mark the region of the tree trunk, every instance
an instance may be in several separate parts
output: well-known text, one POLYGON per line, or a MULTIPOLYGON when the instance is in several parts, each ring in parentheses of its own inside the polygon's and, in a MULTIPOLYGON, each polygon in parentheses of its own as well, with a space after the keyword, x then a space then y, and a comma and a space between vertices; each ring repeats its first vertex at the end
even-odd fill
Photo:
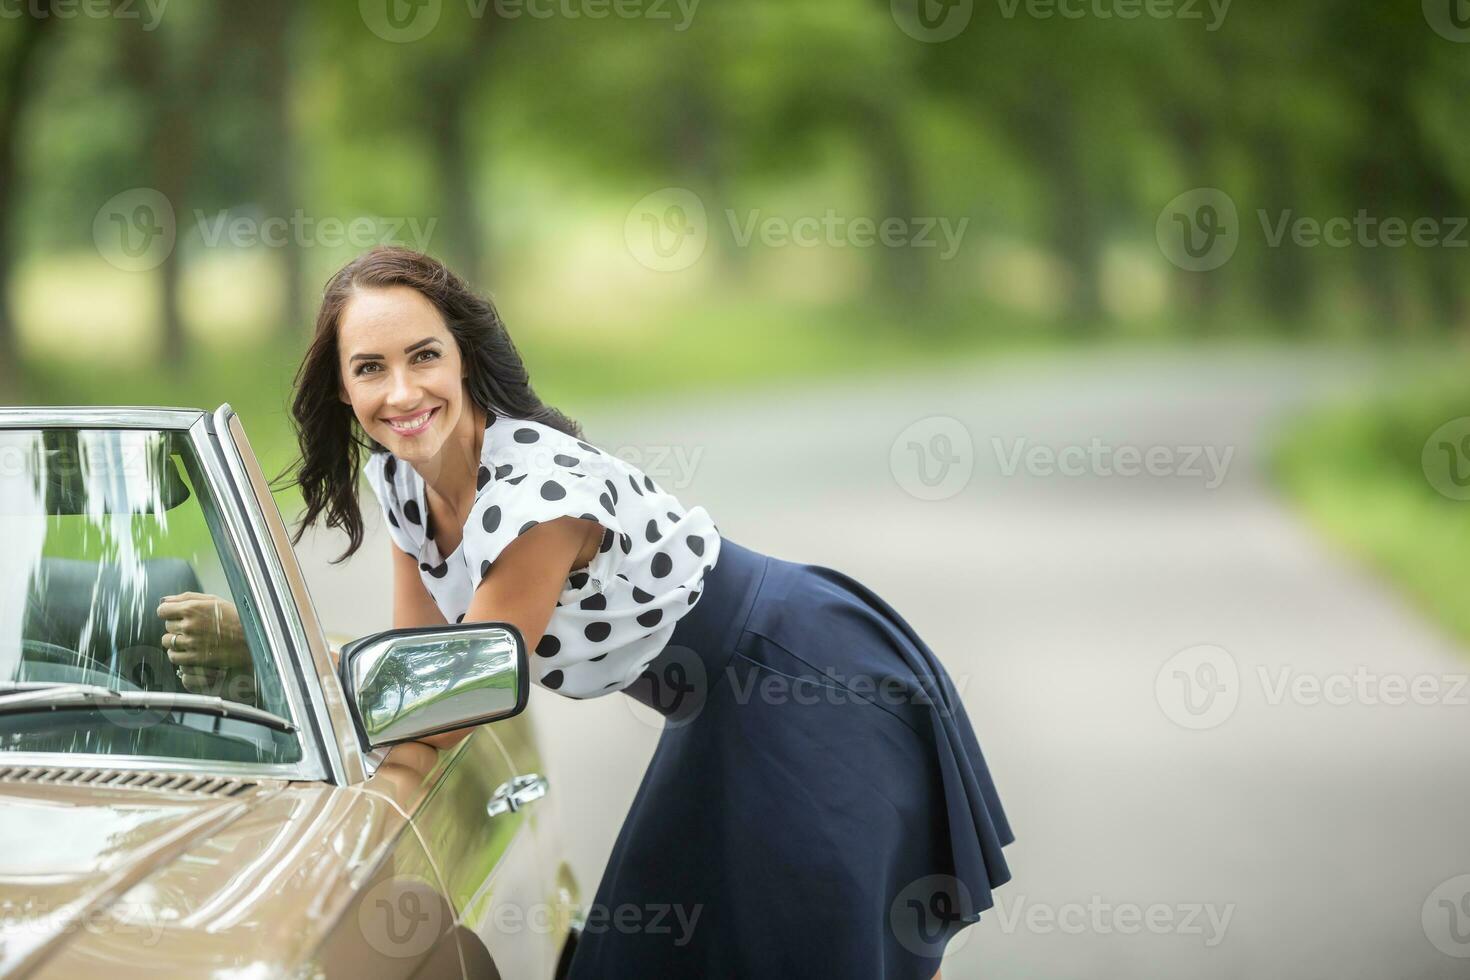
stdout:
MULTIPOLYGON (((1165 113, 1165 125, 1184 168, 1184 187, 1214 186, 1214 168, 1207 141, 1211 126, 1191 104, 1178 104, 1165 113)), ((1174 271, 1175 278, 1181 285, 1186 307, 1193 320, 1191 332, 1204 333, 1206 325, 1215 318, 1220 304, 1226 273, 1223 268, 1204 272, 1174 271)))
POLYGON ((15 219, 19 172, 19 123, 22 112, 34 90, 35 67, 43 38, 54 21, 47 2, 40 7, 28 7, 15 29, 18 33, 3 70, 4 88, 0 96, 0 401, 19 401, 20 353, 16 315, 10 291, 18 252, 18 223, 15 219), (38 17, 32 11, 44 14, 38 17))
POLYGON ((485 267, 473 162, 466 119, 469 90, 461 78, 457 83, 442 85, 428 101, 428 132, 440 196, 440 227, 445 237, 445 256, 449 264, 462 276, 472 282, 479 282, 489 271, 485 267))
POLYGON ((1022 105, 1012 105, 1002 121, 1004 131, 1011 133, 1019 149, 1042 176, 1041 185, 1048 191, 1046 233, 1052 251, 1066 266, 1072 278, 1066 309, 1075 331, 1094 333, 1104 318, 1101 290, 1101 233, 1076 126, 1076 112, 1066 92, 1054 89, 1037 92, 1034 99, 1022 105))
MULTIPOLYGON (((1280 248, 1264 248, 1260 267, 1262 295, 1272 316, 1290 329, 1300 327, 1311 305, 1313 284, 1312 265, 1304 250, 1287 241, 1280 248)), ((1295 170, 1286 140, 1281 132, 1272 130, 1261 135, 1256 142, 1259 171, 1262 175, 1263 207, 1274 221, 1285 212, 1297 207, 1301 199, 1295 180, 1295 170)))
MULTIPOLYGON (((909 141, 903 131, 900 116, 890 106, 870 105, 865 110, 863 122, 878 211, 873 217, 880 228, 885 220, 897 217, 907 224, 918 217, 917 191, 909 141)), ((881 240, 877 246, 877 284, 881 297, 907 307, 925 301, 929 270, 925 260, 934 253, 933 249, 921 250, 908 242, 892 247, 882 245, 881 240)), ((938 241, 937 233, 930 231, 930 241, 938 241)))
POLYGON ((490 281, 493 272, 488 263, 488 238, 482 225, 476 179, 476 163, 469 117, 471 100, 477 95, 482 66, 491 62, 497 46, 504 43, 504 33, 511 23, 498 17, 492 4, 477 18, 460 56, 444 59, 426 82, 427 135, 440 194, 438 226, 445 242, 444 254, 452 268, 472 283, 490 281))
MULTIPOLYGON (((261 86, 266 124, 266 150, 263 173, 263 195, 267 212, 291 221, 298 206, 296 145, 290 113, 291 68, 289 47, 296 4, 291 0, 256 0, 241 11, 256 19, 256 28, 261 44, 261 86)), ((275 333, 281 341, 292 343, 305 332, 304 322, 310 315, 306 308, 305 275, 302 248, 293 236, 279 249, 279 266, 285 285, 275 333)))

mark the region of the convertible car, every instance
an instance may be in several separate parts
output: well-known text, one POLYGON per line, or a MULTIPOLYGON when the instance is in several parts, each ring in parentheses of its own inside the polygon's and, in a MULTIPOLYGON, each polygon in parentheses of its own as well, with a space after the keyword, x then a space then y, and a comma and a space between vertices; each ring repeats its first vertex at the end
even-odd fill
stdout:
POLYGON ((511 624, 469 624, 379 633, 333 648, 320 627, 280 515, 235 413, 226 405, 214 412, 168 409, 0 409, 0 976, 45 978, 483 977, 552 978, 564 974, 579 932, 578 894, 546 796, 549 784, 524 714, 528 688, 525 640, 511 624), (235 605, 248 651, 247 683, 189 690, 163 647, 162 598, 189 592, 216 596, 235 605), (449 750, 417 739, 463 728, 471 732, 449 750))

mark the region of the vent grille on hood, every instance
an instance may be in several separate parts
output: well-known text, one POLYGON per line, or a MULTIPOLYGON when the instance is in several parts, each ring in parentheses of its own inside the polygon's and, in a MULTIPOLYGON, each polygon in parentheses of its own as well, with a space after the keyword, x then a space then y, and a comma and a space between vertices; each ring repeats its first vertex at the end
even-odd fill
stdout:
POLYGON ((0 766, 0 783, 13 782, 86 786, 101 788, 129 788, 223 797, 237 796, 255 787, 257 782, 209 774, 99 769, 81 769, 61 767, 34 767, 0 766))

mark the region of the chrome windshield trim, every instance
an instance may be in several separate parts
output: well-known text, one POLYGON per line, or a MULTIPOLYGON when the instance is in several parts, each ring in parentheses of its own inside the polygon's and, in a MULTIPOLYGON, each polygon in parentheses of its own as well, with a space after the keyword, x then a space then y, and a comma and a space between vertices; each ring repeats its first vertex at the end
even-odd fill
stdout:
POLYGON ((325 641, 293 549, 284 537, 284 525, 277 510, 274 521, 267 515, 235 440, 234 420, 248 447, 248 437, 229 403, 219 406, 210 420, 217 443, 245 511, 271 587, 270 596, 285 626, 286 649, 290 650, 296 680, 300 684, 310 708, 309 714, 327 779, 340 786, 366 780, 367 768, 325 641), (275 532, 280 530, 284 543, 278 548, 275 532))
POLYGON ((55 407, 0 408, 0 428, 131 428, 188 430, 206 414, 201 409, 139 407, 100 407, 66 406, 55 407))
POLYGON ((35 767, 58 769, 87 769, 202 774, 269 779, 297 780, 301 778, 296 763, 261 763, 182 759, 159 756, 145 756, 84 753, 18 752, 0 752, 0 766, 35 767))
POLYGON ((188 432, 207 478, 219 498, 217 502, 221 517, 252 594, 260 600, 261 622, 269 650, 289 706, 289 719, 297 724, 303 759, 296 763, 293 778, 319 780, 327 779, 328 767, 323 757, 318 716, 303 700, 299 674, 289 639, 283 630, 284 618, 279 594, 271 585, 261 550, 257 544, 239 487, 234 481, 223 446, 210 430, 207 416, 201 416, 188 432))

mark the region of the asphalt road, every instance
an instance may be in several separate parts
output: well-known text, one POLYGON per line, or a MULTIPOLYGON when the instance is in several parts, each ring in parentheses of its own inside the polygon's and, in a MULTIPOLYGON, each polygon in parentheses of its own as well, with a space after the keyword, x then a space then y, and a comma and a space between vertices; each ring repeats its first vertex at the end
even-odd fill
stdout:
MULTIPOLYGON (((1470 883, 1470 807, 1470 656, 1392 591, 1313 534, 1265 484, 1260 461, 1275 418, 1317 398, 1363 391, 1374 375, 1367 363, 1308 354, 1210 352, 1075 355, 680 402, 581 418, 590 442, 630 452, 687 506, 703 503, 729 538, 777 556, 841 568, 889 599, 942 657, 960 688, 1018 839, 1006 852, 1015 878, 996 892, 999 905, 952 944, 945 977, 1446 978, 1470 974, 1470 883)), ((657 737, 656 717, 621 694, 577 703, 536 688, 532 705, 578 875, 589 900, 657 737)), ((358 634, 387 622, 386 546, 376 528, 361 556, 345 567, 327 567, 332 539, 302 545, 315 598, 328 628, 358 634)))

